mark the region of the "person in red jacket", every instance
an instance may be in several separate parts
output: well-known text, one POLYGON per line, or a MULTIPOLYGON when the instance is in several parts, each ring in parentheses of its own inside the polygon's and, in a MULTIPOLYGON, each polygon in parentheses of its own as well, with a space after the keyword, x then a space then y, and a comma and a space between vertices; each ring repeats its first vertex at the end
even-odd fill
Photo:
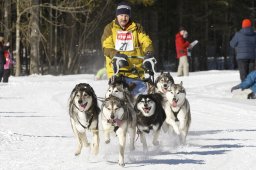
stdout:
POLYGON ((13 63, 12 55, 10 51, 10 44, 8 41, 5 45, 4 55, 6 62, 4 66, 3 81, 4 83, 8 83, 10 75, 11 75, 11 70, 13 67, 14 61, 13 63))
POLYGON ((177 76, 188 76, 189 74, 189 66, 188 59, 187 54, 188 56, 188 52, 187 50, 190 44, 186 39, 188 37, 188 33, 186 29, 183 27, 181 27, 176 35, 175 43, 176 45, 176 49, 177 59, 179 59, 179 64, 177 74, 177 76))

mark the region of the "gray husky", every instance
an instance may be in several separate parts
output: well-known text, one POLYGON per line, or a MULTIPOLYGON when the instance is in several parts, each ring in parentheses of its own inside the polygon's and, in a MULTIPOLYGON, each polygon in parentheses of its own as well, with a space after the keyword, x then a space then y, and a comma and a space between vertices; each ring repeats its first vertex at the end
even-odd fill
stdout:
POLYGON ((87 138, 86 133, 87 132, 91 132, 93 133, 93 137, 91 145, 91 151, 94 155, 98 154, 99 148, 99 142, 98 121, 98 117, 100 112, 100 108, 98 106, 97 102, 97 98, 94 91, 90 85, 85 83, 81 83, 76 85, 74 89, 72 91, 69 100, 69 112, 72 129, 74 133, 74 135, 78 143, 77 149, 75 153, 75 155, 79 155, 81 152, 82 147, 87 147, 90 145, 87 138))
POLYGON ((185 89, 182 85, 182 81, 180 84, 172 84, 167 90, 166 94, 167 102, 165 102, 164 108, 166 115, 166 123, 173 128, 174 132, 181 137, 181 141, 183 145, 185 143, 187 134, 190 126, 191 120, 190 106, 188 101, 186 98, 186 94, 185 89))
POLYGON ((102 125, 104 132, 105 142, 107 145, 110 141, 110 133, 114 132, 117 136, 119 141, 119 162, 118 160, 119 165, 124 166, 124 153, 126 142, 126 135, 128 131, 130 138, 130 150, 134 150, 135 149, 134 144, 135 135, 136 131, 136 115, 135 115, 133 110, 129 109, 125 101, 115 96, 111 95, 103 101, 101 112, 101 115, 102 125))
POLYGON ((155 82, 156 90, 157 92, 162 94, 162 95, 166 93, 168 88, 170 88, 170 86, 174 83, 174 79, 173 78, 168 71, 168 73, 161 72, 161 74, 157 77, 155 82))

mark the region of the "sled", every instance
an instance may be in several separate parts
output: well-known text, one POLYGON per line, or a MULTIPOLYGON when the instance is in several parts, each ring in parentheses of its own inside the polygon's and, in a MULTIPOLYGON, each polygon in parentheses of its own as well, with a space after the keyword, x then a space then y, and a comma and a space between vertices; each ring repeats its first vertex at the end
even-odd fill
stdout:
MULTIPOLYGON (((149 74, 149 77, 144 79, 138 79, 126 77, 122 75, 124 81, 129 87, 134 86, 134 88, 130 91, 133 96, 135 97, 139 95, 140 94, 147 94, 150 88, 150 86, 154 84, 154 75, 156 74, 155 69, 155 65, 157 62, 155 58, 154 57, 146 59, 145 60, 144 59, 144 57, 138 56, 128 56, 128 58, 139 58, 144 60, 143 65, 145 62, 149 62, 150 63, 152 68, 152 72, 148 73, 146 69, 145 72, 149 74)), ((119 61, 124 60, 126 59, 118 57, 113 57, 112 62, 114 65, 115 63, 115 68, 114 66, 112 67, 117 69, 115 70, 114 68, 114 76, 119 76, 119 72, 121 71, 119 65, 118 66, 119 61)), ((132 68, 131 72, 135 70, 136 70, 136 68, 132 68)))

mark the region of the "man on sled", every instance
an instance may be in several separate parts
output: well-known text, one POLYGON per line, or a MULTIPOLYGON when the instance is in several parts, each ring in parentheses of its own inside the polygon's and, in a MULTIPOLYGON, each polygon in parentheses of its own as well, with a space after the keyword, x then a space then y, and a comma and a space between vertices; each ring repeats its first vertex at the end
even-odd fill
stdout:
POLYGON ((105 27, 104 32, 101 39, 104 55, 106 59, 106 65, 107 75, 110 80, 110 83, 117 78, 124 77, 122 78, 126 84, 133 87, 131 91, 132 95, 135 96, 138 94, 143 93, 147 90, 147 86, 143 80, 145 79, 144 75, 146 71, 152 78, 154 75, 154 64, 157 62, 153 56, 153 47, 152 42, 149 36, 144 32, 143 28, 140 24, 136 23, 131 20, 131 7, 128 3, 122 2, 118 4, 116 11, 116 18, 110 23, 105 27))

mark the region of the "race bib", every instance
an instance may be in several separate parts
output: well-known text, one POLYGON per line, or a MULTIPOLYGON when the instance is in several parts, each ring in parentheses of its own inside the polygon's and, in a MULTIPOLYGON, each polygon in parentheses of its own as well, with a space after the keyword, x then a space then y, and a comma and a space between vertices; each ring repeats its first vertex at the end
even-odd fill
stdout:
POLYGON ((126 31, 118 31, 117 34, 115 46, 115 49, 118 51, 133 51, 134 49, 133 41, 133 37, 132 32, 126 31))

